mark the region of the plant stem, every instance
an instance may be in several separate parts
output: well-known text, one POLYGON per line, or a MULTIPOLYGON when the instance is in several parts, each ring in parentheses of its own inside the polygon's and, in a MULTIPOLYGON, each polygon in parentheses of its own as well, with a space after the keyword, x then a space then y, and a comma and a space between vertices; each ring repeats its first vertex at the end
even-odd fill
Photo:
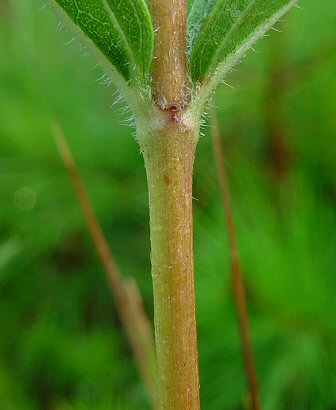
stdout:
POLYGON ((156 30, 152 76, 152 86, 154 107, 153 124, 151 130, 138 128, 138 139, 144 155, 148 183, 150 210, 151 242, 152 251, 151 255, 154 299, 154 310, 156 341, 158 381, 159 410, 196 410, 200 409, 197 338, 195 308, 193 245, 192 188, 193 163, 199 130, 197 118, 190 119, 184 109, 187 102, 187 0, 149 0, 153 23, 156 30))
POLYGON ((151 132, 144 137, 140 135, 138 139, 144 155, 149 193, 151 237, 152 250, 151 254, 153 283, 158 382, 159 410, 196 410, 200 408, 199 394, 198 356, 195 311, 193 243, 192 192, 192 179, 194 156, 198 135, 198 125, 194 128, 185 127, 181 118, 177 119, 176 114, 164 113, 166 122, 164 126, 151 132))
POLYGON ((156 104, 162 109, 168 109, 171 107, 183 107, 186 101, 187 69, 187 4, 186 0, 149 0, 154 27, 157 31, 155 37, 154 55, 153 64, 153 93, 156 104))
POLYGON ((82 210, 90 233, 100 260, 105 271, 110 288, 116 304, 117 310, 124 328, 131 347, 150 402, 153 409, 157 409, 157 392, 155 368, 155 352, 153 336, 151 324, 145 312, 139 290, 134 280, 125 280, 122 276, 120 272, 110 248, 98 221, 71 152, 59 123, 54 123, 52 127, 53 134, 63 163, 70 177, 75 192, 82 210))
POLYGON ((258 387, 256 369, 249 332, 249 328, 247 307, 245 289, 243 277, 241 271, 239 254, 236 235, 229 188, 225 165, 223 152, 215 110, 212 110, 211 121, 212 129, 211 133, 213 144, 213 149, 216 162, 217 173, 219 181, 222 200, 227 229, 229 245, 231 269, 231 279, 234 299, 235 301, 241 340, 242 349, 244 360, 246 377, 249 388, 251 407, 252 410, 260 410, 259 394, 258 387))

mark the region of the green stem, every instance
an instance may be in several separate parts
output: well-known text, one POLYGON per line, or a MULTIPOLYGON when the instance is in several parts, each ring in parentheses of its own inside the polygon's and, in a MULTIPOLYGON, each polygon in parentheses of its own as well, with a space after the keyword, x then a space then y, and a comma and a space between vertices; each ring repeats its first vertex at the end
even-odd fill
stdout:
POLYGON ((146 135, 140 135, 138 139, 144 155, 148 183, 150 208, 151 243, 152 251, 151 255, 152 265, 158 380, 159 410, 181 409, 186 410, 196 410, 200 408, 199 399, 199 383, 197 338, 195 312, 193 249, 192 186, 192 178, 194 157, 198 136, 198 126, 190 128, 184 124, 183 115, 171 111, 162 113, 161 126, 146 135))

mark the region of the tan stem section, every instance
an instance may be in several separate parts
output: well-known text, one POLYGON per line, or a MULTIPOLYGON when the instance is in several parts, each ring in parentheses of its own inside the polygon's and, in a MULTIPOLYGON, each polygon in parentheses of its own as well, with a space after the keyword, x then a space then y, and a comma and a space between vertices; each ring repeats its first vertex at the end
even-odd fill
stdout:
POLYGON ((168 109, 172 107, 180 108, 184 106, 186 101, 187 79, 187 4, 186 0, 150 0, 150 6, 154 27, 156 31, 155 36, 155 41, 153 65, 153 92, 155 101, 161 109, 168 109))
POLYGON ((193 245, 192 190, 192 177, 195 147, 197 138, 196 133, 184 130, 173 123, 163 131, 159 131, 140 142, 144 155, 148 181, 150 208, 151 241, 152 251, 151 255, 154 298, 159 404, 159 410, 196 410, 200 409, 199 398, 199 380, 197 338, 195 312, 193 245))

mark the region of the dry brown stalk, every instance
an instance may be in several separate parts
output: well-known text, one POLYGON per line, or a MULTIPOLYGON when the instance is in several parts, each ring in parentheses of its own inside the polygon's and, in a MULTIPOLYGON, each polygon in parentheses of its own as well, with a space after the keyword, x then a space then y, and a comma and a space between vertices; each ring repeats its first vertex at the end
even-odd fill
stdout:
POLYGON ((155 352, 152 327, 144 309, 141 296, 137 285, 134 280, 126 279, 123 278, 96 216, 82 180, 60 124, 57 122, 52 123, 52 132, 61 158, 70 178, 84 216, 89 231, 96 249, 99 258, 104 269, 115 303, 120 318, 136 361, 137 366, 147 392, 148 397, 153 409, 157 409, 157 392, 156 383, 155 352))
POLYGON ((213 108, 210 117, 212 142, 220 188, 229 244, 232 288, 235 302, 239 326, 242 349, 244 360, 246 377, 248 385, 252 410, 260 410, 259 390, 258 386, 255 362, 253 354, 249 330, 248 315, 246 297, 244 282, 241 270, 239 254, 236 235, 228 181, 225 164, 218 123, 215 110, 213 108))

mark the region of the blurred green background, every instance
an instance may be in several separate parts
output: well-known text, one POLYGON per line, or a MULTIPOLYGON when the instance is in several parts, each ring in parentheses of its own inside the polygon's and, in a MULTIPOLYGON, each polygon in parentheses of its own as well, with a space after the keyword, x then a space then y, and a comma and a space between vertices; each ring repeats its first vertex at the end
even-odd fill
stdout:
MULTIPOLYGON (((73 36, 65 29, 56 30, 58 20, 50 9, 41 7, 44 1, 28 0, 0 0, 0 410, 134 410, 149 407, 112 299, 77 202, 51 136, 50 122, 53 117, 62 123, 98 216, 124 275, 135 278, 141 289, 148 315, 152 318, 153 305, 150 272, 147 192, 143 162, 130 128, 122 125, 127 116, 118 110, 123 106, 112 107, 114 89, 99 84, 100 71, 76 42, 65 45, 73 36)), ((336 410, 336 81, 336 7, 333 0, 301 2, 302 9, 295 9, 277 26, 283 33, 271 32, 226 80, 235 88, 221 86, 213 100, 218 112, 232 195, 242 263, 246 281, 253 342, 260 382, 263 410, 336 410)), ((198 147, 194 189, 196 277, 202 402, 204 410, 237 410, 246 408, 247 397, 234 306, 230 288, 227 242, 209 131, 207 127, 198 147)))

